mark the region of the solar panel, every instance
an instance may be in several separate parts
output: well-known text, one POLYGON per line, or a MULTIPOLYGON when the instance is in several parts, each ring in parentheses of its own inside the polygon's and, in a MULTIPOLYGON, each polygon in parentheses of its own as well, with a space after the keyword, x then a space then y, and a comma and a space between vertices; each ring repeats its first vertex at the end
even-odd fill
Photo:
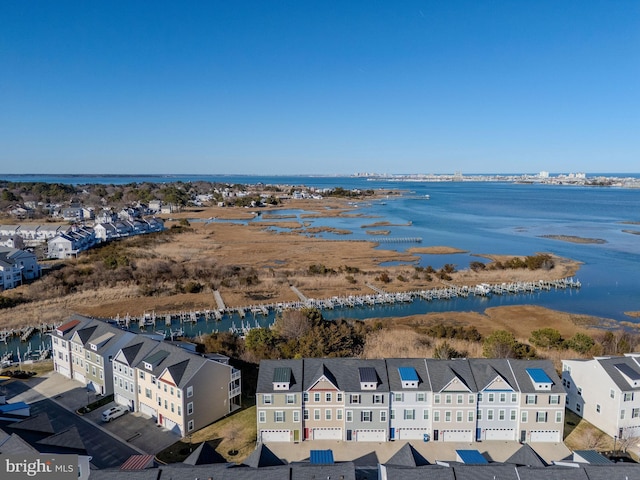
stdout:
POLYGON ((627 364, 619 363, 613 365, 622 373, 633 381, 640 380, 640 373, 638 372, 629 365, 627 364))
POLYGON ((529 368, 531 369, 526 369, 526 371, 532 380, 536 383, 553 383, 552 381, 543 369, 537 368, 529 368))
POLYGON ((413 367, 399 367, 398 369, 400 377, 402 381, 418 381, 419 379, 417 373, 413 367))
POLYGON ((377 374, 375 368, 371 367, 360 367, 359 370, 360 382, 369 383, 377 383, 378 377, 377 379, 377 374))

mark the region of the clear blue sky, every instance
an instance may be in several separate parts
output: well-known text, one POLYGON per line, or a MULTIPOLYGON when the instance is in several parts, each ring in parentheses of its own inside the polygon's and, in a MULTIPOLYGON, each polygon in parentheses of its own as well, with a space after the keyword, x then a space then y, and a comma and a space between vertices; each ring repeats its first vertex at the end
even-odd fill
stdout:
POLYGON ((640 172, 640 2, 636 0, 436 1, 269 1, 50 1, 3 0, 0 4, 0 173, 146 173, 347 174, 364 171, 397 173, 498 172, 640 172))

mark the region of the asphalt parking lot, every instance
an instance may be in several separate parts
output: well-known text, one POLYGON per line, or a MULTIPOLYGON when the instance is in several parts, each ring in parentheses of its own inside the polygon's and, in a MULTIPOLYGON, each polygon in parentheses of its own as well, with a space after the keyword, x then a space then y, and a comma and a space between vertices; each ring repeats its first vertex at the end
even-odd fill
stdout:
MULTIPOLYGON (((73 424, 91 424, 93 428, 109 438, 112 444, 115 440, 123 445, 128 453, 121 462, 111 466, 118 466, 131 455, 144 453, 155 454, 182 438, 178 435, 156 425, 152 419, 137 413, 129 413, 108 423, 102 422, 101 417, 103 411, 116 404, 113 402, 81 416, 76 413, 79 408, 96 399, 95 393, 89 392, 77 382, 66 378, 54 371, 42 376, 23 381, 14 381, 6 385, 8 402, 24 401, 33 405, 47 399, 50 403, 43 403, 44 409, 37 411, 47 411, 55 405, 68 413, 73 424)), ((83 441, 91 443, 91 438, 85 440, 83 433, 83 441)), ((98 449, 98 457, 103 456, 98 449)))

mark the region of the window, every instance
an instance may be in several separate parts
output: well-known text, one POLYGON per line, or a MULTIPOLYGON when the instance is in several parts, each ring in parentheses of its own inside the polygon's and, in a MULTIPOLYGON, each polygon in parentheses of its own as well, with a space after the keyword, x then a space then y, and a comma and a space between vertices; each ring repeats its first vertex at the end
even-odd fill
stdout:
POLYGON ((338 402, 342 402, 343 400, 343 394, 341 393, 337 393, 336 396, 336 401, 338 402))
POLYGON ((177 408, 177 412, 178 416, 181 416, 181 405, 178 405, 177 408))
POLYGON ((351 394, 350 397, 350 403, 355 404, 359 404, 360 402, 360 395, 358 394, 351 394))
POLYGON ((463 396, 462 394, 458 394, 457 396, 456 403, 458 404, 462 404, 463 402, 463 396))
POLYGON ((434 394, 434 403, 436 404, 440 404, 440 394, 436 394, 435 396, 434 394))
POLYGON ((633 393, 631 392, 627 393, 624 393, 623 400, 623 401, 627 402, 628 401, 633 401, 633 393))
POLYGON ((581 397, 582 393, 582 389, 583 388, 579 387, 577 389, 578 396, 579 394, 581 397))
POLYGON ((446 394, 445 397, 445 403, 447 404, 451 404, 452 402, 452 395, 450 394, 446 394))
POLYGON ((526 397, 525 403, 528 404, 536 404, 537 399, 535 394, 528 394, 526 397))
POLYGON ((164 384, 164 391, 166 394, 167 390, 167 386, 168 385, 164 384))
POLYGON ((371 422, 372 420, 372 412, 370 411, 362 411, 361 414, 361 421, 364 422, 371 422))
POLYGON ((633 408, 632 411, 632 418, 636 418, 640 417, 640 408, 633 408))
POLYGON ((451 422, 452 414, 451 416, 451 411, 445 411, 445 422, 451 422))
POLYGON ((495 394, 493 393, 489 393, 488 396, 488 401, 489 403, 493 403, 495 400, 495 394))
POLYGON ((172 401, 170 404, 170 409, 173 414, 174 411, 174 404, 172 401))
POLYGON ((274 414, 274 422, 279 423, 283 423, 285 420, 285 416, 284 411, 275 411, 274 414))
POLYGON ((330 409, 326 409, 325 412, 325 420, 330 421, 331 421, 332 417, 332 410, 330 409))
POLYGON ((493 420, 494 418, 494 413, 493 409, 488 409, 487 412, 487 420, 493 420))
POLYGON ((308 392, 304 392, 303 395, 303 400, 305 403, 309 401, 309 396, 308 392))
POLYGON ((188 399, 189 398, 193 396, 193 386, 189 386, 188 388, 187 386, 187 391, 186 395, 188 399))
POLYGON ((425 420, 429 420, 429 411, 428 409, 424 409, 423 414, 423 419, 425 420))
POLYGON ((266 421, 266 412, 261 410, 260 412, 259 410, 259 423, 265 423, 266 421))
POLYGON ((332 394, 330 393, 325 393, 325 402, 331 402, 332 400, 332 394))
POLYGON ((193 402, 189 402, 187 405, 187 415, 192 415, 193 413, 193 402))
POLYGON ((419 402, 425 402, 426 400, 426 393, 422 392, 418 392, 416 395, 416 401, 419 402))
POLYGON ((390 412, 390 418, 391 420, 395 420, 396 416, 395 413, 395 409, 391 409, 390 412))
POLYGON ((336 419, 340 421, 343 420, 343 410, 341 409, 337 409, 336 412, 336 419))
POLYGON ((463 412, 461 411, 456 411, 456 422, 462 422, 463 420, 463 412))
POLYGON ((319 421, 320 419, 320 409, 314 409, 314 420, 319 421))
POLYGON ((297 410, 294 410, 293 413, 293 422, 298 422, 300 421, 300 417, 299 413, 301 413, 297 410))
POLYGON ((482 410, 478 410, 477 413, 477 419, 478 421, 482 420, 482 410))
POLYGON ((380 404, 384 403, 384 399, 383 395, 379 394, 374 394, 373 397, 373 403, 376 404, 380 404))
POLYGON ((596 412, 599 413, 601 412, 601 408, 600 404, 596 404, 596 412))
POLYGON ((263 404, 266 405, 271 405, 273 400, 272 399, 272 395, 270 394, 264 394, 263 397, 263 404))
POLYGON ((581 407, 579 403, 577 404, 576 405, 576 411, 579 412, 581 411, 581 407))
POLYGON ((316 392, 315 394, 314 392, 314 402, 316 402, 316 403, 320 402, 321 397, 320 393, 316 392))
POLYGON ((474 404, 475 402, 475 396, 473 394, 469 394, 468 397, 468 403, 470 404, 474 404))
POLYGON ((521 422, 523 423, 527 423, 528 421, 528 412, 526 411, 522 411, 521 414, 521 422))
POLYGON ((477 394, 478 398, 478 402, 482 402, 483 396, 482 392, 477 394))
POLYGON ((506 411, 504 409, 500 409, 498 415, 498 419, 502 421, 505 420, 506 416, 506 411))
POLYGON ((440 420, 440 412, 438 411, 434 411, 433 414, 433 421, 435 422, 439 422, 440 420))
POLYGON ((381 410, 380 413, 380 422, 386 422, 387 420, 387 412, 385 410, 381 410))
POLYGON ((516 393, 512 393, 511 396, 511 401, 512 403, 516 403, 517 401, 517 395, 516 393))
POLYGON ((517 411, 515 409, 511 409, 510 412, 510 420, 512 421, 516 421, 516 419, 517 411))
POLYGON ((304 409, 303 412, 303 419, 306 420, 304 421, 309 420, 309 411, 308 409, 304 409))
POLYGON ((145 373, 142 371, 140 371, 139 374, 139 378, 143 380, 145 379, 145 373))
POLYGON ((181 391, 179 388, 176 392, 177 394, 177 398, 181 398, 181 391))
POLYGON ((415 420, 415 410, 413 409, 404 409, 404 420, 415 420))
POLYGON ((145 397, 150 399, 152 398, 152 394, 151 389, 147 388, 145 388, 145 397))
POLYGON ((549 404, 556 405, 558 405, 560 402, 560 396, 558 395, 550 395, 549 398, 549 404))
POLYGON ((501 403, 505 403, 506 401, 506 393, 500 393, 499 398, 499 402, 501 403))
POLYGON ((347 410, 346 413, 346 421, 348 422, 352 422, 353 420, 353 411, 349 410, 347 410))
POLYGON ((193 431, 194 427, 194 421, 192 420, 191 419, 188 423, 188 431, 193 431))
POLYGON ((286 404, 295 404, 295 400, 296 398, 295 394, 287 394, 286 397, 286 404))
POLYGON ((170 393, 172 397, 174 394, 174 388, 172 387, 170 387, 170 393))
POLYGON ((610 398, 614 399, 615 397, 615 391, 612 389, 610 389, 610 398))
POLYGON ((157 395, 157 400, 158 406, 161 406, 162 404, 161 398, 158 396, 157 395))
POLYGON ((556 417, 555 419, 556 423, 562 423, 562 413, 561 411, 557 411, 556 413, 556 417))
POLYGON ((474 418, 473 418, 474 416, 473 411, 469 410, 468 413, 468 422, 473 422, 474 418))
POLYGON ((543 423, 547 421, 547 413, 543 411, 538 411, 540 412, 536 412, 536 422, 539 423, 543 423))
POLYGON ((623 408, 620 412, 620 419, 624 419, 625 417, 625 411, 623 408))

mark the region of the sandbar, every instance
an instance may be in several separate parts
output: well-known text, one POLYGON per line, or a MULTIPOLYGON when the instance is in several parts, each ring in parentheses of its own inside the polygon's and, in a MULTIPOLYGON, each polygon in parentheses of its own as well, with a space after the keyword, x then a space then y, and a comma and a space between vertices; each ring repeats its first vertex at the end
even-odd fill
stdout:
POLYGON ((577 236, 565 235, 542 235, 539 237, 563 241, 572 243, 587 244, 602 244, 607 243, 605 239, 591 238, 581 237, 577 236))

